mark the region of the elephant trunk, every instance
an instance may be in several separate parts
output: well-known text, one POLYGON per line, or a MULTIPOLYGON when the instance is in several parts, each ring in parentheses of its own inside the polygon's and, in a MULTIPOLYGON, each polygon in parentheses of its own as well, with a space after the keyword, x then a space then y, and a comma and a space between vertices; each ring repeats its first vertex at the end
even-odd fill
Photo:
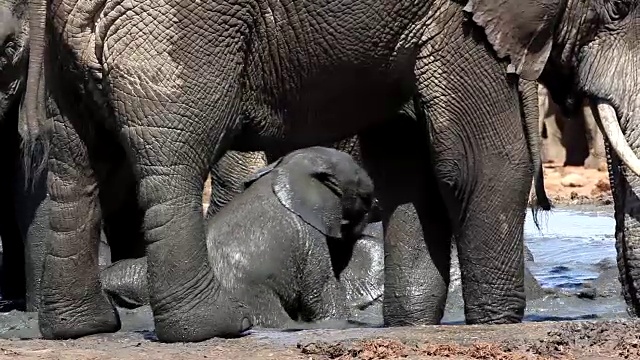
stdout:
POLYGON ((26 178, 27 184, 32 182, 45 168, 48 157, 45 149, 45 154, 37 153, 36 148, 37 143, 45 144, 40 137, 41 131, 46 120, 46 115, 43 107, 45 102, 44 67, 45 50, 46 48, 45 33, 47 10, 47 0, 29 0, 28 12, 29 16, 29 61, 25 94, 21 110, 19 130, 23 143, 23 155, 25 163, 26 178))
POLYGON ((104 269, 101 273, 101 281, 103 289, 118 306, 125 308, 132 309, 149 304, 149 298, 147 286, 147 266, 146 257, 141 258, 121 260, 104 269))
POLYGON ((640 315, 640 200, 637 196, 640 192, 640 162, 634 152, 640 147, 640 142, 632 140, 640 140, 635 133, 633 123, 625 114, 638 114, 638 110, 617 112, 612 105, 607 102, 596 100, 590 103, 595 119, 607 140, 607 151, 612 191, 614 195, 616 227, 615 232, 619 277, 629 313, 633 315, 640 315), (627 136, 625 137, 621 124, 626 124, 627 136))

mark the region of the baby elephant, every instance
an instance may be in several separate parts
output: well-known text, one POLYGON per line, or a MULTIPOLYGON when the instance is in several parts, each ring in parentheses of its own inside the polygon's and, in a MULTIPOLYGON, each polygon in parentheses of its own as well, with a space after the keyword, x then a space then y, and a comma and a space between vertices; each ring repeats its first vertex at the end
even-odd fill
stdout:
MULTIPOLYGON (((245 181, 245 189, 208 221, 207 243, 210 262, 221 283, 250 308, 254 314, 254 325, 265 327, 282 327, 293 321, 309 322, 330 319, 346 319, 351 313, 349 304, 359 308, 376 300, 382 293, 382 243, 380 238, 362 235, 368 223, 373 200, 373 182, 348 154, 330 148, 312 147, 293 152, 260 170, 245 181)), ((103 287, 121 307, 137 307, 147 302, 146 285, 146 259, 136 259, 117 262, 102 272, 103 287)))

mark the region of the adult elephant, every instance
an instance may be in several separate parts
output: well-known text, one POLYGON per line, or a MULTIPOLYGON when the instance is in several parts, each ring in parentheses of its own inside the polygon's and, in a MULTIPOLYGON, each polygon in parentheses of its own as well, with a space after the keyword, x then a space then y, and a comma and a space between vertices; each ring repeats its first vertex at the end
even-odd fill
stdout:
POLYGON ((603 137, 598 127, 587 100, 585 99, 582 111, 577 111, 572 118, 566 118, 559 107, 549 98, 548 92, 544 86, 540 86, 540 131, 546 133, 546 142, 542 156, 544 161, 559 162, 567 166, 583 166, 587 168, 598 169, 606 164, 606 156, 603 137))
MULTIPOLYGON (((45 259, 40 327, 45 338, 66 338, 119 329, 119 318, 100 288, 96 259, 100 213, 99 183, 111 176, 100 161, 112 149, 124 149, 139 180, 137 195, 144 212, 144 238, 149 268, 148 282, 157 335, 161 341, 196 341, 214 336, 235 335, 246 329, 244 308, 222 291, 206 257, 201 195, 209 164, 216 162, 227 149, 286 151, 359 134, 364 165, 374 180, 385 227, 385 324, 392 325, 437 322, 439 314, 424 312, 424 305, 447 291, 449 239, 455 235, 460 258, 467 323, 504 323, 521 321, 524 307, 523 285, 522 231, 532 169, 517 93, 517 74, 528 80, 540 79, 560 104, 564 93, 593 97, 603 115, 602 124, 614 148, 612 173, 622 192, 616 190, 618 219, 635 225, 623 200, 631 193, 625 179, 634 179, 640 168, 615 119, 618 115, 626 129, 637 106, 632 90, 640 83, 631 65, 637 63, 639 48, 627 45, 637 30, 640 12, 635 1, 620 0, 586 3, 577 0, 527 1, 485 0, 462 1, 328 2, 274 4, 258 1, 244 3, 228 2, 132 1, 42 0, 30 2, 31 46, 26 102, 27 150, 47 125, 51 125, 49 191, 52 199, 50 252, 45 259), (393 121, 400 108, 414 99, 417 122, 393 121), (412 264, 436 268, 439 279, 410 278, 412 264), (624 86, 606 74, 613 63, 624 86), (424 245, 424 233, 434 240, 425 251, 411 251, 424 245), (46 94, 52 96, 44 110, 37 100, 46 94), (75 271, 77 264, 86 264, 88 271, 75 271), (414 213, 414 218, 404 219, 399 213, 414 213)), ((633 252, 622 235, 620 257, 630 304, 636 301, 633 252)))

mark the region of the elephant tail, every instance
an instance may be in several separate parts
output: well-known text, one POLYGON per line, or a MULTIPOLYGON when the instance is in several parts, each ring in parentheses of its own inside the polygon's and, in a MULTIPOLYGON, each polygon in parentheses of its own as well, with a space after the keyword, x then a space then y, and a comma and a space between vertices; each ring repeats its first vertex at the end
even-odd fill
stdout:
POLYGON ((47 165, 49 144, 48 140, 47 121, 45 109, 45 78, 44 63, 46 46, 45 35, 45 26, 47 14, 47 0, 31 0, 28 5, 29 17, 29 60, 25 93, 20 106, 19 132, 22 139, 22 154, 25 172, 25 187, 35 186, 35 180, 46 169, 47 165))
POLYGON ((540 229, 539 218, 538 220, 539 210, 550 211, 552 207, 552 204, 550 200, 547 196, 544 186, 544 179, 542 166, 539 162, 537 169, 536 167, 534 174, 533 186, 534 190, 532 198, 530 200, 530 204, 532 213, 532 217, 536 228, 540 229))

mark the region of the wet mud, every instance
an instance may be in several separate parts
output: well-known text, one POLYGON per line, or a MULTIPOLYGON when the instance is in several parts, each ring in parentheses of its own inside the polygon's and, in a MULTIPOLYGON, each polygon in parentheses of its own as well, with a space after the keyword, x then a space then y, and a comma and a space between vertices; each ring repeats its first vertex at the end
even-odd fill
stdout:
POLYGON ((309 330, 290 332, 271 330, 252 330, 246 336, 236 339, 215 339, 198 343, 163 344, 156 341, 152 333, 142 331, 95 335, 75 340, 57 341, 33 340, 0 340, 0 359, 70 359, 85 360, 138 358, 143 359, 191 359, 196 358, 219 359, 241 358, 245 359, 400 359, 635 359, 640 358, 640 322, 633 320, 610 320, 606 321, 554 322, 528 323, 512 325, 492 325, 472 326, 450 325, 395 328, 381 328, 330 330, 309 330))

